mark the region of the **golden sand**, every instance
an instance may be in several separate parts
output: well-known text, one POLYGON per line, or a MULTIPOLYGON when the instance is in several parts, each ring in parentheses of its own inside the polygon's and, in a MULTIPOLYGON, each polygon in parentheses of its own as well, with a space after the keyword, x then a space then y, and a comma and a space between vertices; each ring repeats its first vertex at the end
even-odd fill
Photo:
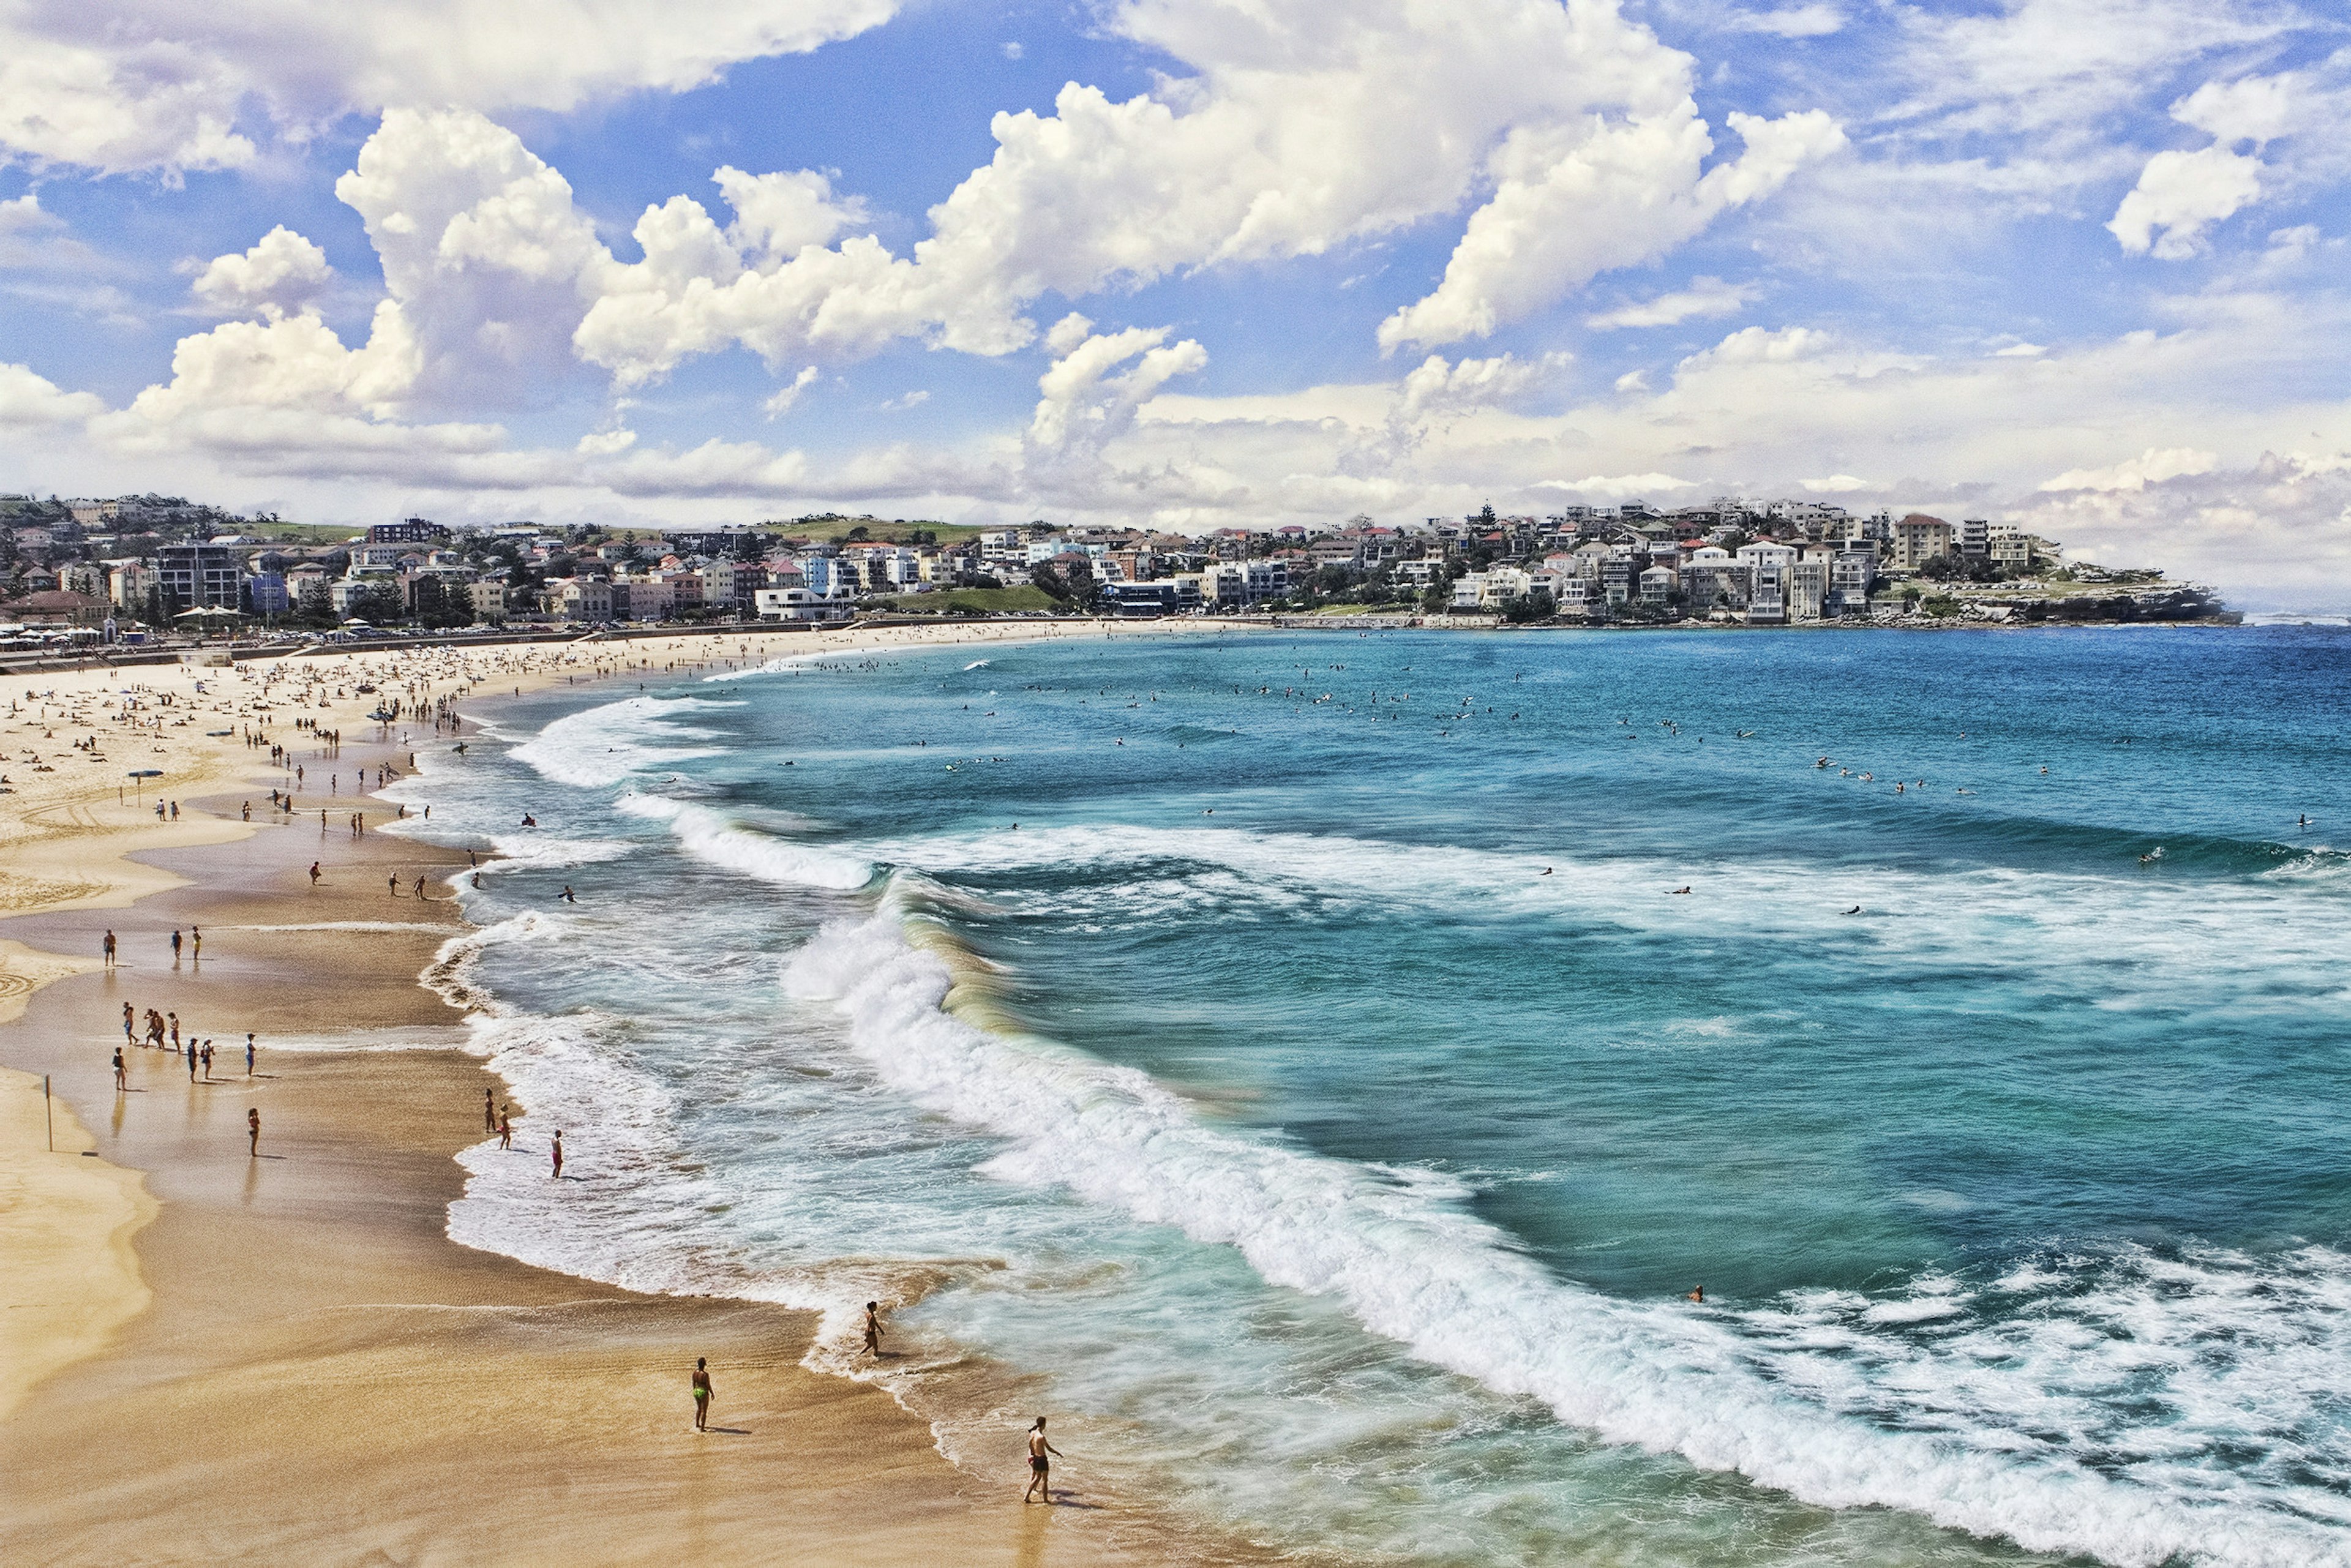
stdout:
POLYGON ((455 1045, 457 1013, 414 982, 438 944, 462 926, 450 903, 386 895, 385 876, 463 866, 446 852, 345 830, 352 810, 380 821, 392 809, 317 779, 403 764, 401 726, 381 732, 366 716, 384 696, 484 695, 710 661, 1038 636, 1038 627, 949 626, 308 657, 235 670, 174 665, 0 679, 0 1061, 55 1079, 57 1154, 43 1147, 38 1078, 0 1076, 0 1563, 1077 1563, 1163 1558, 1101 1497, 1054 1509, 1021 1507, 1018 1432, 984 1473, 950 1467, 925 1428, 875 1388, 805 1370, 813 1320, 755 1302, 637 1296, 459 1247, 445 1237, 445 1209, 463 1184, 452 1154, 479 1138, 482 1090, 512 1095, 455 1045), (110 1064, 124 1002, 172 1013, 217 1045, 211 1082, 166 1053, 129 1048, 130 1092, 115 1092, 110 1064), (392 1028, 427 1049, 296 1054, 273 1040, 392 1028), (289 780, 245 735, 258 725, 305 766, 293 814, 269 812, 266 789, 289 780), (695 1355, 709 1358, 717 1391, 710 1434, 692 1433, 685 1382, 695 1355), (200 925, 203 954, 172 959, 169 932, 200 925), (297 716, 343 734, 339 756, 291 723, 297 716), (263 1040, 257 1076, 244 1077, 244 1030, 263 1040), (248 1155, 246 1112, 262 1113, 260 1158, 248 1155), (99 958, 107 930, 119 939, 116 967, 99 958))

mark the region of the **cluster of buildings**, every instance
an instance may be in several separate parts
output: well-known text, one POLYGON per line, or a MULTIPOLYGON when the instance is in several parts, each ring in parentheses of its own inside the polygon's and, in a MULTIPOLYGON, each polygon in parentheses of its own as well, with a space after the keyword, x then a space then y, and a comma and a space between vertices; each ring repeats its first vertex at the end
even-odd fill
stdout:
POLYGON ((1500 541, 1516 557, 1455 576, 1448 609, 1504 612, 1515 604, 1545 599, 1560 615, 1589 616, 1633 610, 1765 625, 1871 615, 1890 589, 1925 580, 1988 581, 2025 577, 2060 559, 2061 547, 2016 528, 1972 518, 1955 523, 1925 515, 1850 514, 1838 507, 1782 501, 1760 513, 1715 507, 1665 515, 1641 510, 1569 517, 1576 531, 1500 541))
POLYGON ((53 608, 87 625, 101 615, 152 624, 224 615, 446 625, 528 620, 591 623, 732 618, 845 620, 860 601, 956 588, 1041 588, 1054 602, 1115 615, 1228 613, 1343 598, 1428 611, 1599 619, 1698 618, 1774 624, 1870 614, 1891 586, 1917 578, 1983 581, 2029 575, 2056 561, 2056 545, 1985 520, 1855 514, 1831 504, 1728 498, 1664 512, 1638 503, 1531 517, 1481 512, 1384 527, 1363 516, 1336 526, 1228 528, 1199 537, 1128 528, 1066 529, 1042 524, 946 532, 869 519, 809 518, 842 538, 791 537, 788 525, 675 529, 652 539, 526 525, 458 531, 419 517, 371 527, 347 541, 302 547, 248 536, 253 524, 169 497, 60 502, 0 496, 0 542, 11 615, 53 608))

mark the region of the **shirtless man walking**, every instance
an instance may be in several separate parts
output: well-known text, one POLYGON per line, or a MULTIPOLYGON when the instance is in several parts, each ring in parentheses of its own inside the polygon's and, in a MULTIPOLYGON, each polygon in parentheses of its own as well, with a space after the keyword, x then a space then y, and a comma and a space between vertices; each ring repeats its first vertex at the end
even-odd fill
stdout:
POLYGON ((1046 1417, 1040 1416, 1028 1433, 1029 1460, 1032 1478, 1023 1499, 1024 1506, 1041 1490, 1044 1501, 1050 1506, 1051 1500, 1050 1479, 1050 1457, 1060 1457, 1059 1450, 1052 1448, 1046 1437, 1046 1417))

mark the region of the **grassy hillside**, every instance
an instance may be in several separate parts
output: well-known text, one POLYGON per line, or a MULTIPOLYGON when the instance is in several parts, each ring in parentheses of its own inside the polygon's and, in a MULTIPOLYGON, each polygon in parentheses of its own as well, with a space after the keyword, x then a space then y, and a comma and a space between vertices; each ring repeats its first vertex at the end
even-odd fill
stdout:
POLYGON ((1053 611, 1062 606, 1040 590, 1028 586, 1007 589, 956 589, 927 593, 895 596, 886 602, 901 612, 943 614, 964 612, 995 614, 1053 611))

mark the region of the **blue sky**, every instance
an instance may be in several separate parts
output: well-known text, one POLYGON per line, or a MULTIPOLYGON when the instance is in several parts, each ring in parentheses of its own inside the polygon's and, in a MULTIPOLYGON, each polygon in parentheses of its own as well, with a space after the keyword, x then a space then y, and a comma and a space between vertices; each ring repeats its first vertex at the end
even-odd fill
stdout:
POLYGON ((102 15, 41 0, 0 21, 0 487, 81 495, 156 487, 336 523, 395 515, 625 522, 787 517, 832 507, 974 522, 1037 517, 1184 528, 1618 501, 1794 495, 2019 520, 2094 559, 2160 564, 2262 607, 2351 606, 2351 445, 2342 280, 2351 120, 2351 29, 2336 7, 2204 0, 1993 0, 1973 5, 1512 0, 976 5, 860 0, 723 0, 688 14, 617 0, 413 0, 334 10, 132 0, 102 15))

